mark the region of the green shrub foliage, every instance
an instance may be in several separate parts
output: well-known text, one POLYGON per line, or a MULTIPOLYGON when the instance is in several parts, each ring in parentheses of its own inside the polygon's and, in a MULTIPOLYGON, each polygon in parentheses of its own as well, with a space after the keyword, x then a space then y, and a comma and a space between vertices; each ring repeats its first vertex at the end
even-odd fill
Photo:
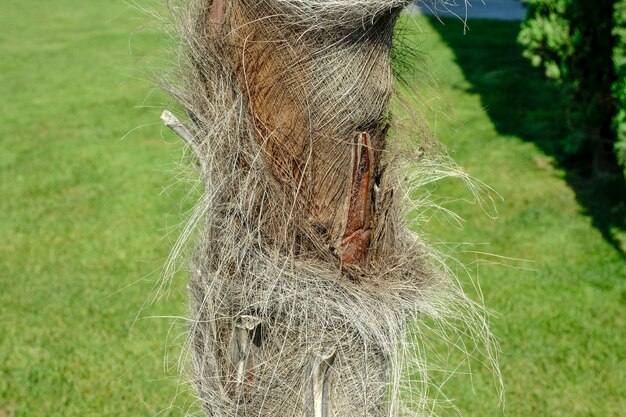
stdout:
POLYGON ((616 41, 616 45, 613 58, 616 71, 617 79, 613 88, 613 94, 618 102, 618 113, 615 119, 614 127, 617 133, 617 142, 615 147, 620 164, 625 168, 625 176, 626 174, 626 0, 619 0, 616 5, 614 17, 615 23, 613 31, 616 41))
POLYGON ((542 67, 548 77, 561 84, 568 98, 568 126, 571 134, 563 140, 562 148, 566 156, 589 162, 595 172, 608 170, 615 164, 616 131, 622 131, 620 119, 626 121, 626 115, 620 111, 620 105, 626 105, 626 94, 617 76, 615 63, 622 73, 626 70, 626 51, 617 40, 625 34, 623 22, 624 0, 531 0, 527 2, 529 9, 527 20, 522 24, 519 40, 525 49, 524 54, 535 66, 542 67), (622 23, 619 31, 614 18, 618 14, 622 23), (616 12, 616 3, 620 6, 616 12))
POLYGON ((561 82, 565 69, 565 62, 573 52, 570 36, 570 25, 564 14, 572 0, 533 0, 528 3, 529 17, 523 24, 518 40, 525 46, 524 56, 530 59, 533 65, 544 68, 547 76, 561 82))

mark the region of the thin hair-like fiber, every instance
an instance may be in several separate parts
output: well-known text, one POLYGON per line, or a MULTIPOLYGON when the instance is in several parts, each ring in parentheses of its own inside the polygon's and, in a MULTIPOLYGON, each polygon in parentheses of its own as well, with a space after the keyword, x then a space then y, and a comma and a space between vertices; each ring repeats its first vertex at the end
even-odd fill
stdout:
POLYGON ((399 98, 391 63, 395 22, 408 0, 226 0, 221 14, 212 9, 211 0, 174 0, 166 2, 173 18, 170 26, 179 44, 177 68, 166 78, 167 91, 180 103, 198 162, 204 193, 174 249, 155 299, 165 294, 178 257, 184 254, 188 239, 195 238, 190 261, 189 378, 207 417, 282 416, 317 416, 314 371, 322 362, 328 364, 323 402, 334 417, 435 415, 438 404, 425 353, 430 342, 423 334, 439 334, 442 338, 467 336, 485 347, 483 356, 499 382, 497 347, 481 304, 469 299, 440 255, 406 226, 405 211, 411 205, 422 217, 439 208, 430 196, 429 185, 442 178, 455 177, 465 180, 479 201, 483 186, 462 172, 419 122, 409 127, 388 111, 392 98, 409 115, 412 103, 399 98), (354 202, 357 166, 366 167, 369 181, 362 186, 367 199, 364 208, 354 202), (360 207, 365 223, 350 237, 353 207, 360 207), (425 316, 433 328, 426 329, 425 316))

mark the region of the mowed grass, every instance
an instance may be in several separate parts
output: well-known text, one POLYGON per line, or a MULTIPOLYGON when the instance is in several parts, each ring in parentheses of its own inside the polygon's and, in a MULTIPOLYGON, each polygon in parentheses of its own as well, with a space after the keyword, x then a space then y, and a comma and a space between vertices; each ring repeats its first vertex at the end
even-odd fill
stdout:
MULTIPOLYGON (((173 364, 175 357, 163 361, 171 319, 136 319, 151 292, 174 238, 168 231, 180 222, 179 207, 183 205, 184 187, 173 186, 181 148, 176 140, 163 140, 159 120, 160 109, 142 107, 152 88, 145 75, 165 45, 164 38, 155 31, 141 30, 147 18, 120 1, 4 1, 0 16, 0 89, 2 122, 0 132, 0 416, 132 416, 181 415, 177 407, 188 407, 184 393, 176 400, 177 372, 164 370, 173 364)), ((176 316, 185 312, 184 280, 178 280, 169 302, 140 314, 176 316)), ((152 95, 151 104, 165 101, 163 96, 152 95)), ((182 331, 178 326, 170 334, 169 342, 182 331)))
MULTIPOLYGON (((184 315, 186 307, 184 274, 175 279, 169 300, 141 312, 172 244, 181 215, 193 201, 185 198, 188 187, 176 181, 182 147, 157 121, 167 98, 153 93, 145 75, 164 54, 166 39, 155 30, 140 30, 149 20, 120 1, 77 2, 32 0, 25 2, 5 0, 0 18, 0 111, 0 394, 0 416, 135 416, 182 415, 193 403, 173 368, 183 327, 175 319, 135 317, 184 315)), ((486 305, 497 313, 492 326, 503 347, 501 361, 506 387, 508 416, 619 416, 626 409, 625 332, 626 268, 623 253, 604 235, 548 149, 540 144, 559 133, 559 108, 547 84, 521 60, 511 39, 516 24, 474 22, 465 37, 459 25, 437 26, 422 18, 405 22, 421 29, 415 40, 439 87, 423 88, 421 100, 452 107, 454 111, 438 112, 436 104, 424 115, 464 169, 500 192, 499 219, 493 222, 475 206, 454 203, 450 206, 467 220, 463 231, 450 228, 440 215, 423 227, 443 242, 477 242, 471 250, 534 261, 522 262, 463 252, 469 248, 459 244, 457 254, 479 276, 486 305), (507 124, 489 108, 494 104, 507 116, 507 124), (518 87, 504 89, 501 81, 514 78, 518 87), (535 126, 519 132, 510 126, 535 126), (489 265, 487 260, 514 266, 489 265)), ((447 393, 467 416, 501 415, 489 372, 472 362, 473 380, 461 374, 446 384, 447 393)), ((461 184, 444 182, 437 191, 441 195, 462 196, 461 184)))
MULTIPOLYGON (((426 102, 424 117, 464 170, 494 188, 502 199, 496 199, 499 217, 493 222, 480 207, 455 200, 446 206, 465 219, 463 230, 451 228, 444 215, 435 216, 424 229, 457 251, 454 255, 468 265, 472 276, 480 282, 486 306, 496 314, 492 321, 493 331, 502 343, 501 365, 506 391, 506 416, 622 416, 626 407, 626 319, 626 261, 623 241, 618 242, 623 222, 624 189, 608 189, 606 194, 593 194, 595 183, 604 184, 612 180, 601 179, 586 188, 572 171, 561 168, 559 151, 553 147, 556 140, 564 131, 565 113, 558 91, 522 58, 515 41, 519 24, 513 22, 471 21, 466 35, 460 21, 419 18, 404 21, 413 43, 422 53, 423 64, 430 69, 433 79, 421 85, 421 102, 426 102)), ((463 375, 469 365, 454 357, 461 373, 444 385, 444 391, 466 416, 504 415, 497 408, 491 374, 477 361, 469 362, 475 377, 463 375)), ((436 191, 438 195, 462 199, 471 198, 460 182, 444 181, 436 191)))

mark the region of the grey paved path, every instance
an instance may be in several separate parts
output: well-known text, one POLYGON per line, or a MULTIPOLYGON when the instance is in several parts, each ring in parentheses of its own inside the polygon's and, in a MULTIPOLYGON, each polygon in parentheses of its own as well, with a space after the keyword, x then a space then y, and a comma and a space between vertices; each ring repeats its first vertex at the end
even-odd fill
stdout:
POLYGON ((526 9, 520 0, 438 0, 435 2, 432 0, 418 0, 412 10, 414 13, 431 15, 436 15, 442 17, 452 17, 456 16, 461 18, 476 19, 486 19, 509 20, 515 21, 524 19, 526 13, 526 9))

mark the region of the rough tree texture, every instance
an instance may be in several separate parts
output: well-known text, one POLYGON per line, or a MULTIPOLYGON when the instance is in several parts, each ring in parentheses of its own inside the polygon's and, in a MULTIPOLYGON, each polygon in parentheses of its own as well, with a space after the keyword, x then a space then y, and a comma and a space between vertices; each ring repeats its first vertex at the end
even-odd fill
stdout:
POLYGON ((185 108, 206 191, 180 241, 189 238, 197 225, 200 229, 190 269, 191 315, 190 343, 194 353, 190 376, 207 416, 315 416, 330 415, 346 417, 416 415, 429 411, 427 366, 420 358, 419 327, 411 325, 419 315, 430 315, 440 327, 452 322, 494 348, 481 310, 464 296, 455 280, 442 271, 433 252, 405 227, 400 197, 413 191, 400 188, 398 172, 408 172, 407 159, 417 162, 410 169, 418 176, 410 186, 417 188, 445 176, 465 177, 421 135, 422 142, 404 147, 398 135, 393 146, 386 141, 387 132, 395 129, 388 108, 395 89, 390 60, 394 25, 407 0, 214 0, 192 0, 171 4, 178 38, 182 40, 179 71, 169 82, 171 93, 185 108), (405 163, 398 158, 401 149, 405 163))

